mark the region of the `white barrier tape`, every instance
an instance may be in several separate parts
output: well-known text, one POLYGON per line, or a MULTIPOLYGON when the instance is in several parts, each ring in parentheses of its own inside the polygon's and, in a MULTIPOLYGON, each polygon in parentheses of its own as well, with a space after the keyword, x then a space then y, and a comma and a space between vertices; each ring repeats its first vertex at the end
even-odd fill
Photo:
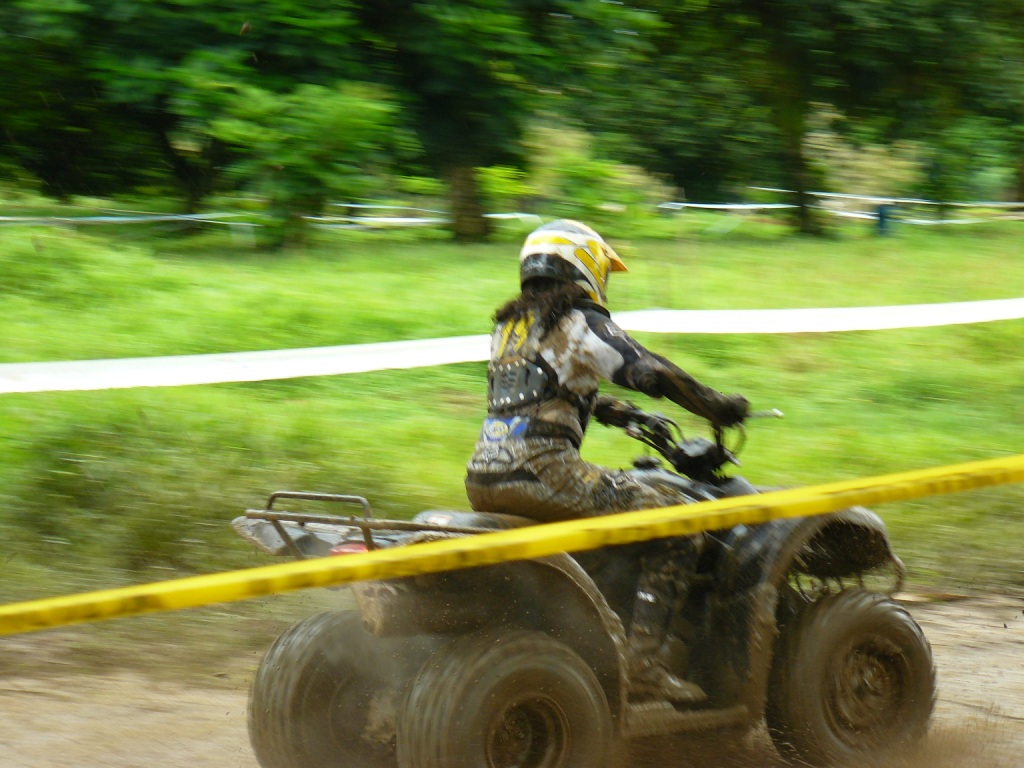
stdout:
POLYGON ((224 212, 204 214, 153 214, 58 217, 0 216, 0 223, 7 224, 112 224, 135 223, 156 223, 174 221, 195 221, 211 223, 223 223, 219 219, 240 217, 245 214, 224 212))
POLYGON ((1019 319, 1024 318, 1024 298, 968 302, 896 306, 802 309, 714 310, 643 310, 614 316, 624 329, 635 332, 711 334, 822 333, 928 327, 1019 319))
POLYGON ((900 223, 919 225, 938 225, 961 224, 966 224, 989 223, 994 219, 981 219, 977 218, 969 219, 939 219, 935 220, 923 219, 909 219, 897 218, 893 221, 900 223))
MULTIPOLYGON (((918 205, 952 206, 963 207, 991 207, 995 208, 1010 207, 1024 207, 1024 202, 1006 202, 984 201, 962 202, 943 202, 925 199, 888 197, 814 191, 808 191, 807 195, 823 198, 845 199, 879 203, 918 205)), ((762 191, 791 194, 796 194, 795 190, 780 188, 753 186, 749 189, 762 191)))
POLYGON ((314 227, 322 229, 340 229, 358 227, 363 225, 412 226, 422 226, 434 224, 447 224, 449 220, 444 218, 410 217, 305 217, 314 227))
POLYGON ((392 369, 405 369, 486 360, 489 355, 489 336, 473 336, 285 350, 182 356, 61 362, 0 364, 0 394, 52 391, 76 391, 260 381, 358 373, 392 369))
MULTIPOLYGON (((920 225, 939 225, 988 223, 996 219, 982 219, 978 218, 966 219, 931 219, 905 218, 901 216, 892 218, 893 223, 920 225)), ((865 220, 877 221, 879 217, 876 213, 848 211, 819 208, 818 209, 835 216, 845 218, 853 218, 865 220)))
POLYGON ((700 203, 667 202, 659 204, 658 208, 668 210, 678 210, 687 208, 721 210, 751 210, 774 209, 792 209, 797 207, 796 205, 779 203, 769 204, 738 204, 724 203, 720 204, 700 203))
POLYGON ((817 208, 817 209, 836 216, 844 218, 852 218, 870 220, 877 220, 878 216, 874 213, 849 211, 826 209, 817 208))
MULTIPOLYGON (((487 360, 489 355, 489 335, 284 350, 182 356, 58 362, 0 364, 0 394, 52 391, 72 391, 245 382, 404 369, 487 360)), ((614 318, 627 332, 710 334, 809 333, 878 330, 988 322, 1024 318, 1024 298, 970 302, 900 306, 810 309, 742 310, 644 310, 614 314, 614 318)))
MULTIPOLYGON (((251 222, 221 221, 247 215, 238 213, 219 213, 190 215, 154 214, 60 217, 0 216, 0 225, 47 225, 133 224, 144 223, 185 222, 189 221, 234 226, 260 227, 264 225, 251 222)), ((363 225, 382 226, 418 226, 449 223, 450 219, 442 217, 384 216, 305 216, 312 226, 322 229, 342 229, 363 225)), ((503 220, 512 219, 540 223, 542 218, 533 214, 515 213, 484 214, 486 218, 503 220)), ((397 206, 346 206, 353 208, 400 208, 397 206)), ((260 214, 248 214, 254 218, 260 214)))
POLYGON ((443 214, 446 212, 440 210, 419 208, 410 206, 375 204, 365 204, 336 202, 332 202, 327 204, 330 207, 337 207, 349 209, 366 209, 389 210, 396 210, 413 211, 426 213, 443 214))

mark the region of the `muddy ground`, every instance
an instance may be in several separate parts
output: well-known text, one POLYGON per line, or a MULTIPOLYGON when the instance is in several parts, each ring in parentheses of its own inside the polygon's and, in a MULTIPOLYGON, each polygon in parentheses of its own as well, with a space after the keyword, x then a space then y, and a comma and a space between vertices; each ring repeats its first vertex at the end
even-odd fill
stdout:
MULTIPOLYGON (((53 651, 53 633, 0 639, 0 658, 17 659, 17 666, 0 661, 0 767, 14 768, 257 768, 246 737, 246 692, 258 659, 255 655, 218 670, 183 671, 177 679, 164 667, 149 672, 108 667, 102 674, 81 671, 53 651)), ((908 761, 893 760, 893 766, 920 768, 1018 768, 1024 765, 1024 596, 1000 595, 948 600, 907 599, 907 604, 932 643, 939 672, 939 701, 930 738, 920 753, 908 761)), ((673 739, 638 745, 624 761, 624 765, 759 768, 782 766, 762 732, 751 735, 724 760, 721 755, 694 759, 694 745, 673 739)))

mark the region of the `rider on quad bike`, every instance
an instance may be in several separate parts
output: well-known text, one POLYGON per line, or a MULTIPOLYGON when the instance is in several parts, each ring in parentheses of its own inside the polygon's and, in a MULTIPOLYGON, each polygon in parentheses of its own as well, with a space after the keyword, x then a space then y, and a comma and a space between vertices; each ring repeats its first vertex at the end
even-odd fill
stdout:
MULTIPOLYGON (((622 260, 597 232, 580 222, 561 219, 542 226, 528 236, 520 253, 521 293, 496 311, 488 376, 488 413, 467 470, 466 491, 473 510, 516 515, 547 522, 673 505, 686 501, 673 487, 644 481, 651 475, 633 470, 612 470, 583 461, 578 451, 591 417, 604 425, 622 427, 647 417, 630 403, 597 393, 601 378, 655 398, 664 397, 721 428, 741 423, 748 414, 749 402, 741 395, 724 395, 700 383, 666 359, 644 348, 610 320, 606 292, 610 272, 627 270, 622 260)), ((660 698, 680 702, 699 702, 706 695, 698 685, 671 674, 658 658, 669 640, 668 625, 673 606, 684 602, 687 576, 694 570, 702 549, 703 536, 646 544, 632 616, 621 616, 629 631, 628 663, 630 699, 660 698)))

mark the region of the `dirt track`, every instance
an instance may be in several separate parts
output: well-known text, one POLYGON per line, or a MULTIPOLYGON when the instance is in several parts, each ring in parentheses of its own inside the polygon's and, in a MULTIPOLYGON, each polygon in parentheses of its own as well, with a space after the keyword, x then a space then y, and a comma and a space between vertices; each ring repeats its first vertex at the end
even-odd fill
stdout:
MULTIPOLYGON (((246 660, 241 669, 225 672, 219 686, 211 684, 209 675, 190 675, 177 682, 157 682, 142 673, 121 671, 104 675, 60 674, 47 659, 39 658, 39 673, 0 678, 0 767, 9 768, 256 768, 244 729, 247 686, 257 659, 246 660)), ((1018 768, 1024 765, 1024 597, 993 596, 946 602, 912 602, 907 604, 931 640, 939 670, 939 703, 929 743, 909 765, 931 768, 1018 768)), ((773 768, 782 764, 759 733, 735 750, 727 764, 739 768, 773 768)), ((627 763, 654 766, 680 766, 685 745, 675 742, 638 747, 627 763)), ((0 640, 0 653, 26 655, 45 635, 0 640)), ((722 766, 720 757, 689 766, 722 766)))

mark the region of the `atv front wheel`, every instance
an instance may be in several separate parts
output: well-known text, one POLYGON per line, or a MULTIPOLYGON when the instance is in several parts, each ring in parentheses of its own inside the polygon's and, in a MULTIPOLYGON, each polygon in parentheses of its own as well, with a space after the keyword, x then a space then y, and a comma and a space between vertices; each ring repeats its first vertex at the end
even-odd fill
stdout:
POLYGON ((612 736, 612 724, 606 697, 592 669, 571 649, 541 632, 495 631, 461 638, 429 659, 412 686, 398 726, 397 751, 400 768, 410 768, 599 768, 607 763, 612 736))
POLYGON ((333 768, 341 764, 361 768, 395 768, 394 741, 395 718, 407 685, 434 646, 426 639, 378 639, 365 631, 358 611, 319 613, 300 622, 281 635, 270 648, 257 671, 249 702, 248 722, 250 741, 261 768, 333 768))
POLYGON ((889 598, 856 588, 828 596, 806 607, 782 633, 776 645, 766 709, 767 728, 776 747, 785 758, 818 766, 845 765, 914 743, 926 733, 935 700, 935 671, 931 650, 918 624, 903 608, 889 598))

